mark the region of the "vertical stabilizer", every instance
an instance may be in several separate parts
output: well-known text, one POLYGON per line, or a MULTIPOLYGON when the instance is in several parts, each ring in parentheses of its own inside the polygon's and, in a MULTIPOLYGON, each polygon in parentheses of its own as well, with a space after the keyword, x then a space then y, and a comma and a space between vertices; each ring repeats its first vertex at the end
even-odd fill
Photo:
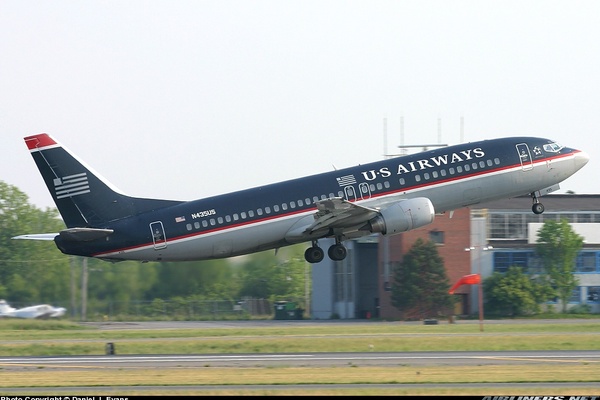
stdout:
POLYGON ((24 139, 62 217, 67 227, 105 227, 109 222, 139 213, 181 203, 176 201, 158 200, 129 197, 123 194, 57 142, 49 134, 38 134, 24 139))

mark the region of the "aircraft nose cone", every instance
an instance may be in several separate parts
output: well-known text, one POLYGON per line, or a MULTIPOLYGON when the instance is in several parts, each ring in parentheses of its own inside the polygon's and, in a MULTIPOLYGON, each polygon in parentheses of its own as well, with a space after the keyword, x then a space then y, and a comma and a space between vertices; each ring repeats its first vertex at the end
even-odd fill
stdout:
POLYGON ((579 152, 575 154, 575 164, 578 170, 584 166, 588 163, 590 157, 589 157, 588 153, 587 153, 583 151, 579 151, 579 152))

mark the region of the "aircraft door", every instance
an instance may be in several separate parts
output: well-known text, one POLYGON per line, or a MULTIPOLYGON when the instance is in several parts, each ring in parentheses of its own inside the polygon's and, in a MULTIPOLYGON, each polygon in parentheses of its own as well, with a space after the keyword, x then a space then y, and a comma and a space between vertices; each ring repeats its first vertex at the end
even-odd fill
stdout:
POLYGON ((155 249, 162 249, 167 247, 166 235, 165 234, 164 227, 161 221, 157 221, 150 223, 150 228, 155 249))
POLYGON ((356 197, 356 192, 354 187, 350 185, 344 187, 344 194, 346 198, 346 200, 351 201, 355 200, 357 196, 356 197))
POLYGON ((362 199, 367 199, 371 197, 371 193, 369 184, 364 182, 359 184, 359 188, 360 194, 362 199))
POLYGON ((533 169, 533 163, 531 155, 530 150, 527 144, 523 143, 515 145, 520 158, 520 162, 522 166, 522 170, 525 171, 533 169))

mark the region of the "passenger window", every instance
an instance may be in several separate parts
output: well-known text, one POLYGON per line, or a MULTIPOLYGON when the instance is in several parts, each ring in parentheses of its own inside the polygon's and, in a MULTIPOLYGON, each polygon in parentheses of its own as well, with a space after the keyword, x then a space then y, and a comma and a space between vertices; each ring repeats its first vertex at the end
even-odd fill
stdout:
POLYGON ((239 217, 237 213, 236 213, 234 214, 233 215, 233 220, 236 221, 240 218, 239 217))
POLYGON ((405 185, 405 180, 404 178, 400 178, 399 181, 400 185, 405 185))
POLYGON ((225 218, 226 222, 229 222, 227 223, 231 222, 231 217, 230 215, 226 215, 225 218))
POLYGON ((415 174, 415 180, 416 182, 420 182, 421 180, 421 176, 417 174, 416 176, 415 174))
POLYGON ((389 181, 385 181, 384 183, 384 187, 386 188, 390 188, 390 184, 389 181))
POLYGON ((301 199, 299 200, 298 201, 298 207, 302 207, 303 205, 304 204, 302 199, 301 199))
POLYGON ((263 211, 260 207, 258 210, 257 208, 257 215, 261 216, 263 215, 263 211))
POLYGON ((494 162, 496 165, 500 165, 500 161, 499 158, 495 158, 494 161, 494 162))
POLYGON ((200 228, 200 224, 197 220, 195 223, 194 221, 194 227, 195 229, 199 229, 200 228))
POLYGON ((442 177, 444 177, 448 174, 447 173, 445 169, 441 169, 443 170, 440 170, 440 173, 442 177))
POLYGON ((480 161, 479 164, 481 168, 484 168, 486 165, 484 161, 480 161))
POLYGON ((254 217, 254 212, 253 210, 249 210, 248 213, 248 215, 250 218, 254 217))
POLYGON ((424 178, 425 180, 429 180, 430 178, 430 177, 429 173, 425 172, 427 173, 424 173, 424 178))
POLYGON ((492 160, 488 159, 487 161, 487 165, 491 167, 492 165, 493 167, 493 163, 492 160))
POLYGON ((190 223, 186 224, 186 229, 189 231, 193 230, 192 229, 192 224, 188 224, 190 223))
POLYGON ((207 220, 203 220, 202 222, 202 226, 205 228, 208 227, 208 223, 207 220))
POLYGON ((478 167, 478 166, 476 162, 474 162, 472 163, 472 167, 475 171, 478 167))
POLYGON ((437 171, 433 171, 432 174, 433 178, 438 178, 438 173, 437 171))
POLYGON ((281 207, 282 207, 282 210, 287 210, 288 208, 287 204, 285 203, 283 203, 281 207))
POLYGON ((240 214, 242 219, 246 219, 246 217, 247 217, 245 212, 241 212, 240 214))
POLYGON ((216 224, 216 220, 213 218, 211 218, 210 221, 209 220, 211 226, 217 225, 216 224))
POLYGON ((377 188, 378 190, 382 190, 382 185, 379 181, 379 183, 377 183, 377 188))
POLYGON ((217 220, 219 224, 223 224, 223 219, 222 217, 218 217, 217 220))
POLYGON ((293 209, 297 208, 296 207, 296 203, 293 201, 290 202, 290 207, 293 209))
POLYGON ((463 171, 463 170, 462 166, 457 166, 457 168, 456 168, 458 173, 462 173, 463 171))
POLYGON ((313 199, 313 203, 314 203, 318 202, 319 198, 316 196, 314 196, 313 199))
POLYGON ((265 207, 265 210, 268 215, 269 213, 270 215, 271 211, 270 207, 266 206, 268 207, 265 207))
POLYGON ((371 192, 374 192, 375 190, 375 185, 373 184, 371 184, 369 185, 371 192))
POLYGON ((311 204, 311 202, 310 198, 306 198, 305 201, 305 202, 307 206, 311 204))
POLYGON ((455 169, 452 167, 449 168, 449 173, 452 175, 456 174, 455 173, 455 169))

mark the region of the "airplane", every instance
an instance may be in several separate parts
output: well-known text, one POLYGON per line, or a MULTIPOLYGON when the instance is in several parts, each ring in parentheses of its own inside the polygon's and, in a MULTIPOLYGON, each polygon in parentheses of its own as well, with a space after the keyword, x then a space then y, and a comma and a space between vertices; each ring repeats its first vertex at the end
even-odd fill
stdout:
POLYGON ((16 309, 8 305, 5 300, 0 300, 0 318, 8 317, 13 318, 40 319, 57 318, 63 316, 67 310, 62 307, 56 307, 46 304, 37 305, 16 309))
POLYGON ((63 254, 97 258, 110 261, 135 260, 143 261, 189 261, 232 257, 302 243, 311 243, 304 255, 307 263, 320 263, 326 253, 317 242, 324 238, 336 239, 326 252, 331 260, 342 261, 348 253, 343 241, 375 233, 394 235, 432 223, 436 214, 441 214, 482 202, 528 195, 532 197, 532 212, 540 215, 544 210, 540 197, 559 189, 559 184, 587 164, 589 156, 583 151, 563 146, 552 140, 534 137, 509 137, 478 141, 439 148, 300 178, 192 201, 184 201, 131 197, 118 190, 48 134, 42 133, 24 139, 67 228, 57 233, 19 235, 13 239, 53 240, 63 254))

